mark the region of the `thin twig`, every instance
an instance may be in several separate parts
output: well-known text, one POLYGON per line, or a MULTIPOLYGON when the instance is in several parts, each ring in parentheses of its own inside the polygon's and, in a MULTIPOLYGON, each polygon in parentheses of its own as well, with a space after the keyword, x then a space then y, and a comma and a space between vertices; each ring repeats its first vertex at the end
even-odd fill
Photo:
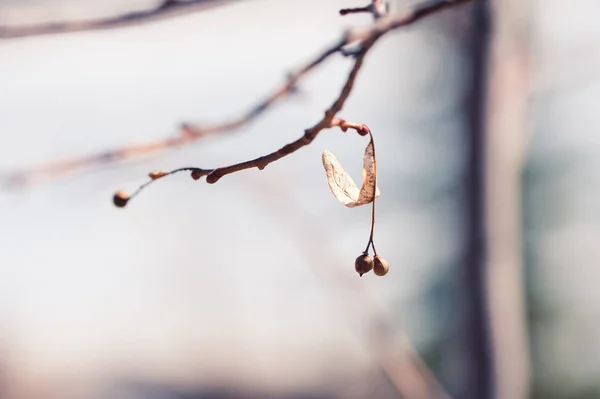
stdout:
POLYGON ((342 108, 351 91, 358 72, 367 53, 380 38, 389 32, 412 23, 446 8, 474 0, 426 0, 402 11, 379 18, 369 27, 352 29, 346 32, 342 38, 295 72, 289 75, 287 81, 279 87, 270 95, 247 112, 236 119, 212 126, 197 126, 184 123, 176 136, 154 142, 129 146, 95 155, 48 164, 11 174, 6 178, 10 185, 23 185, 44 179, 53 178, 87 167, 131 159, 141 155, 147 155, 194 142, 206 136, 230 132, 247 124, 263 113, 274 104, 293 93, 299 81, 309 72, 333 55, 344 50, 346 45, 358 43, 359 49, 354 55, 354 64, 341 92, 320 121, 312 127, 305 130, 305 134, 297 140, 270 154, 248 161, 214 169, 207 176, 207 182, 213 183, 228 174, 255 167, 261 169, 312 142, 323 129, 333 127, 332 122, 336 115, 342 108))
POLYGON ((206 10, 210 8, 234 2, 240 0, 190 0, 186 1, 164 0, 160 5, 148 10, 136 11, 108 18, 82 21, 67 21, 53 22, 36 25, 14 26, 0 26, 0 40, 43 35, 109 29, 114 29, 144 24, 206 10))
POLYGON ((336 100, 325 113, 324 117, 314 126, 306 130, 303 136, 295 141, 286 145, 278 150, 267 155, 248 161, 228 166, 215 169, 206 178, 208 183, 215 183, 222 177, 229 174, 243 170, 255 167, 261 170, 271 163, 280 159, 311 143, 322 130, 335 126, 334 116, 342 109, 353 87, 358 72, 362 65, 364 57, 368 48, 364 48, 359 54, 351 70, 344 86, 340 94, 336 100))
POLYGON ((358 13, 371 13, 375 19, 381 18, 389 13, 389 2, 386 0, 372 0, 371 4, 362 7, 354 8, 346 8, 340 10, 340 15, 345 16, 343 15, 358 13))
POLYGON ((349 14, 358 13, 371 12, 371 4, 367 6, 355 8, 351 8, 341 9, 339 14, 343 16, 349 14))
POLYGON ((372 201, 372 205, 371 226, 368 244, 364 252, 365 254, 367 253, 370 245, 373 249, 374 255, 377 256, 377 252, 374 243, 374 230, 376 218, 376 208, 377 186, 377 177, 378 173, 377 169, 376 152, 373 134, 371 130, 367 127, 370 138, 370 143, 372 147, 373 156, 374 178, 374 187, 372 201))

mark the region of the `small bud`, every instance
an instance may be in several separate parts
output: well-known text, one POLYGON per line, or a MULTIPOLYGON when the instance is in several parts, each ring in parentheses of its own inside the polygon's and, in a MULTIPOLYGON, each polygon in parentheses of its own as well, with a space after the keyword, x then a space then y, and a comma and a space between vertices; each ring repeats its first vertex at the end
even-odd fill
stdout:
POLYGON ((150 173, 149 172, 149 177, 153 180, 154 180, 158 179, 167 175, 167 173, 160 171, 154 171, 150 173))
POLYGON ((369 130, 368 126, 363 124, 357 129, 357 133, 361 136, 364 136, 368 134, 370 129, 369 130))
POLYGON ((122 208, 126 206, 129 199, 129 196, 123 191, 119 191, 115 193, 113 197, 113 201, 114 205, 120 208, 122 208))
POLYGON ((373 269, 374 273, 378 276, 383 276, 387 274, 389 270, 389 265, 387 261, 379 256, 380 255, 376 255, 374 258, 374 262, 373 269))
POLYGON ((359 274, 361 276, 366 273, 373 269, 373 261, 371 257, 367 254, 365 253, 356 258, 355 263, 355 269, 359 274))
POLYGON ((262 171, 263 170, 264 170, 267 165, 268 167, 269 162, 267 162, 263 160, 264 161, 261 161, 257 162, 257 168, 262 171))
POLYGON ((217 174, 218 169, 215 169, 207 175, 206 180, 207 183, 212 184, 217 182, 217 181, 222 177, 217 174))
POLYGON ((201 177, 205 175, 201 171, 197 170, 192 170, 191 175, 191 177, 195 180, 197 180, 201 178, 201 177))

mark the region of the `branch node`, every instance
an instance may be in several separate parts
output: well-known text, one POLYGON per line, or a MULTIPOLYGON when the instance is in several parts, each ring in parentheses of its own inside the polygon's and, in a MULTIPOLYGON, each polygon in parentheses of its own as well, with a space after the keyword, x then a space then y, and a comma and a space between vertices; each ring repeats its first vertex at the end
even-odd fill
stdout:
POLYGON ((311 129, 306 129, 303 136, 302 137, 302 143, 305 145, 307 145, 311 143, 314 139, 315 133, 312 132, 311 129))
POLYGON ((366 124, 362 124, 357 130, 358 134, 362 136, 364 136, 371 133, 370 129, 369 128, 366 124))
POLYGON ((192 179, 197 180, 206 175, 207 175, 206 171, 199 169, 193 169, 190 175, 191 175, 192 179))
POLYGON ((221 174, 221 168, 217 168, 210 172, 206 177, 206 182, 210 184, 214 184, 215 183, 222 177, 221 174))
POLYGON ((266 160, 266 157, 262 157, 256 160, 256 166, 260 171, 264 170, 267 165, 268 167, 269 162, 267 158, 266 160))
POLYGON ((332 121, 335 116, 336 112, 337 111, 332 108, 329 108, 325 113, 325 121, 332 121))

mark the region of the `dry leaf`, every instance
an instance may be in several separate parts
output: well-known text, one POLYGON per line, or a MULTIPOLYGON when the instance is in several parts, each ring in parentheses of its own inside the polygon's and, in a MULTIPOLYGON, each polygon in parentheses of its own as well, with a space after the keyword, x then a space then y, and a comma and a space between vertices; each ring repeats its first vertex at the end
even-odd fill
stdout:
POLYGON ((373 146, 370 142, 365 151, 363 159, 363 183, 360 191, 353 180, 343 168, 334 154, 325 150, 322 155, 322 159, 330 188, 335 197, 344 205, 352 208, 370 203, 373 199, 373 191, 376 190, 376 197, 380 196, 379 188, 375 188, 376 178, 376 167, 373 156, 373 146))

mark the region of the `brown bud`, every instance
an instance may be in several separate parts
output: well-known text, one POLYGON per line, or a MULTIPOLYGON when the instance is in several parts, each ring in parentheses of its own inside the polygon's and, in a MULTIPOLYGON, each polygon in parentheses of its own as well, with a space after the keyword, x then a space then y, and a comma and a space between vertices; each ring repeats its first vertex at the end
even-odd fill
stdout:
POLYGON ((153 180, 154 180, 158 179, 167 175, 167 173, 160 171, 154 171, 150 173, 149 172, 149 177, 153 180))
POLYGON ((373 269, 373 261, 371 257, 365 253, 356 258, 355 263, 355 269, 359 274, 361 276, 366 273, 373 269))
POLYGON ((215 169, 207 175, 206 180, 207 183, 212 184, 217 182, 221 177, 218 173, 219 169, 215 169))
POLYGON ((370 130, 367 125, 363 124, 357 129, 358 134, 362 136, 363 136, 367 135, 370 131, 370 130))
POLYGON ((374 258, 374 262, 373 269, 374 273, 378 276, 383 276, 387 274, 389 270, 389 265, 387 261, 379 256, 380 255, 376 255, 374 258))
POLYGON ((198 180, 200 178, 206 174, 201 171, 196 169, 195 169, 191 171, 191 176, 194 180, 198 180))
POLYGON ((123 191, 119 191, 115 193, 113 197, 113 201, 114 205, 120 208, 122 208, 126 206, 129 199, 129 196, 123 191))

